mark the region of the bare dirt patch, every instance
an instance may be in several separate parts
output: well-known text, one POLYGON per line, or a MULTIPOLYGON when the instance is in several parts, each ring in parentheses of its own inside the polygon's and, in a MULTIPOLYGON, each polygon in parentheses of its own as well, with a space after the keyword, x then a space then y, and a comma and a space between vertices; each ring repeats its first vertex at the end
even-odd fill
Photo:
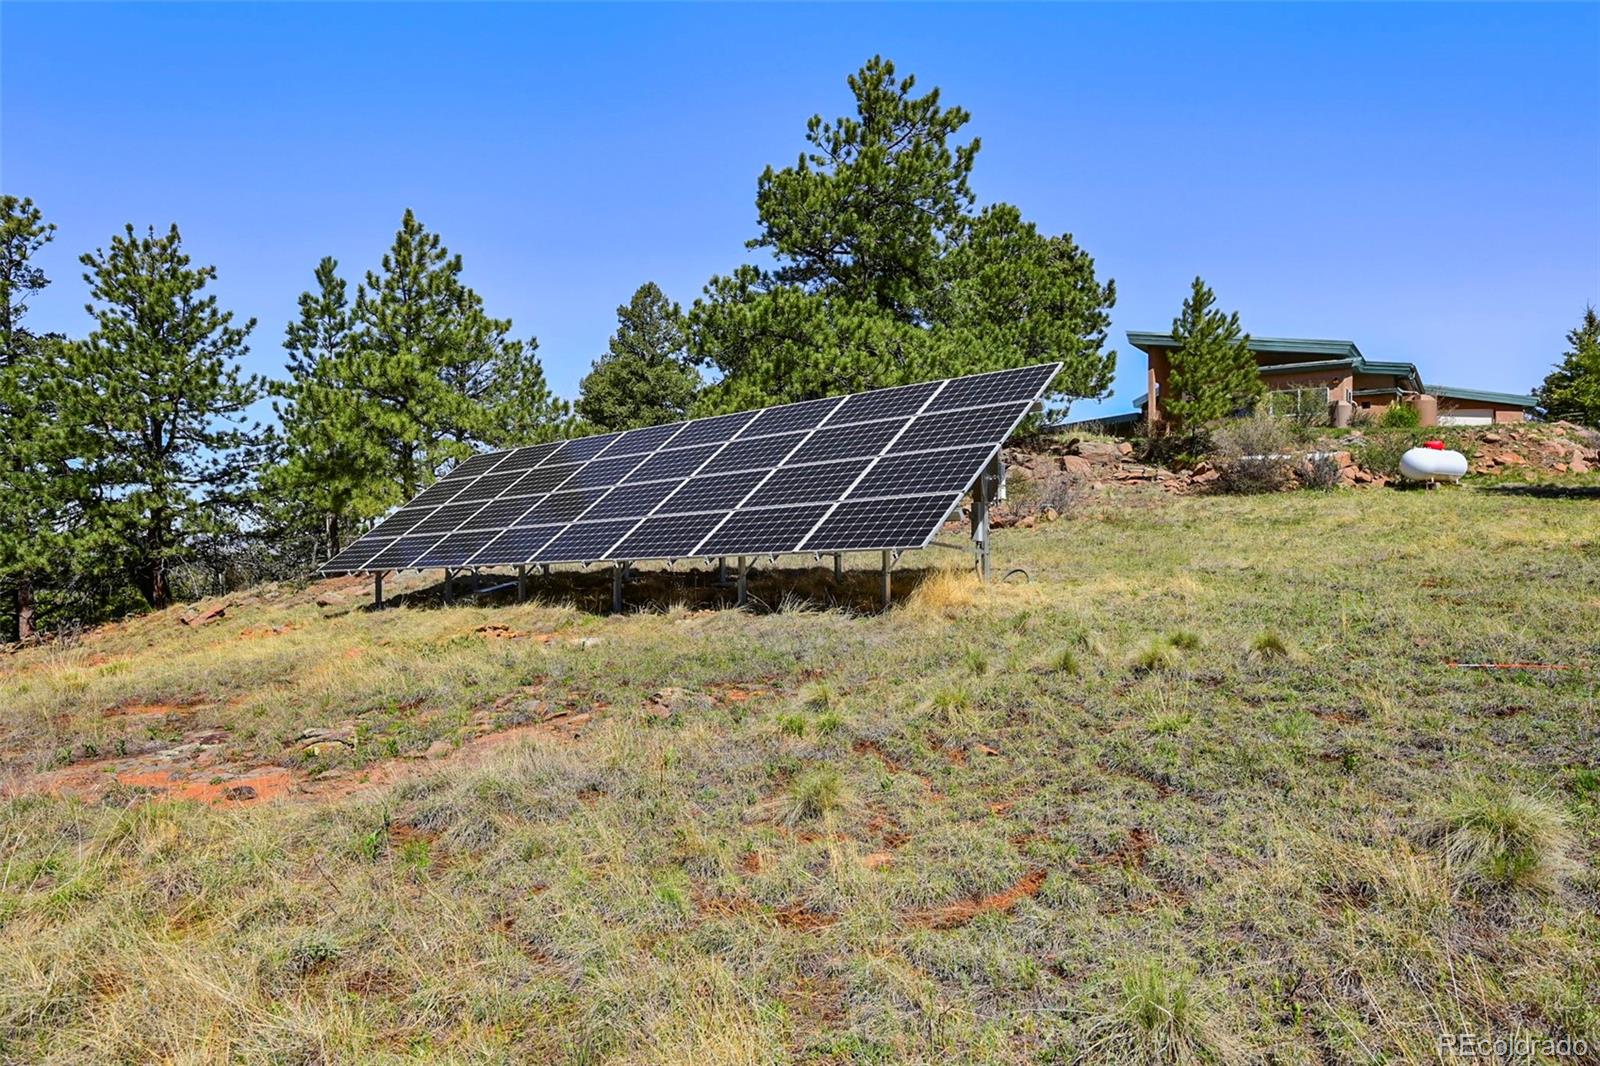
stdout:
MULTIPOLYGON (((216 806, 248 806, 272 800, 334 799, 399 781, 441 765, 472 766, 507 745, 536 736, 568 743, 579 738, 597 712, 543 706, 538 720, 496 729, 491 716, 483 715, 473 721, 474 732, 458 746, 442 745, 421 756, 385 759, 360 768, 343 767, 314 774, 298 768, 242 760, 229 750, 231 735, 225 730, 201 730, 185 734, 180 743, 164 748, 92 760, 16 778, 0 788, 0 795, 58 795, 98 802, 115 793, 194 801, 216 806)), ((338 727, 331 730, 310 730, 290 751, 347 743, 338 727)), ((185 710, 178 705, 148 704, 118 708, 119 713, 164 716, 185 710)))
POLYGON ((966 924, 982 914, 990 912, 1008 912, 1024 899, 1037 895, 1046 880, 1047 872, 1043 867, 1032 869, 1011 887, 1001 892, 936 908, 913 912, 903 919, 909 924, 938 929, 955 928, 966 924))

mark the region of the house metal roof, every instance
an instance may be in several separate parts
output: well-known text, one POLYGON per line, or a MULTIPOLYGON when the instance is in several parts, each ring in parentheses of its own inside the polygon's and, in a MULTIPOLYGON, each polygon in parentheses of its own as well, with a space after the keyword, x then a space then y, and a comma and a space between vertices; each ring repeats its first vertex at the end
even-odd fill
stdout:
POLYGON ((1429 386, 1427 391, 1435 396, 1497 403, 1526 408, 1531 408, 1537 405, 1537 399, 1530 395, 1514 394, 1434 384, 1429 386))
MULTIPOLYGON (((1328 356, 1340 359, 1363 359, 1362 354, 1354 342, 1346 340, 1324 339, 1259 337, 1251 336, 1248 341, 1251 351, 1284 352, 1328 356)), ((1177 346, 1169 332, 1130 331, 1126 334, 1131 344, 1148 352, 1150 347, 1171 348, 1177 346)))
MULTIPOLYGON (((1532 408, 1538 403, 1533 396, 1424 383, 1416 365, 1406 361, 1367 360, 1353 341, 1336 339, 1252 337, 1247 340, 1251 352, 1289 353, 1323 357, 1305 361, 1259 366, 1260 373, 1269 376, 1351 368, 1355 374, 1389 375, 1413 380, 1421 391, 1435 396, 1532 408)), ((1129 343, 1148 354, 1154 349, 1170 349, 1177 346, 1170 333, 1147 331, 1127 331, 1129 343)), ((1393 390, 1356 389, 1356 395, 1387 394, 1393 390)), ((1138 407, 1146 397, 1140 397, 1134 404, 1138 407)))

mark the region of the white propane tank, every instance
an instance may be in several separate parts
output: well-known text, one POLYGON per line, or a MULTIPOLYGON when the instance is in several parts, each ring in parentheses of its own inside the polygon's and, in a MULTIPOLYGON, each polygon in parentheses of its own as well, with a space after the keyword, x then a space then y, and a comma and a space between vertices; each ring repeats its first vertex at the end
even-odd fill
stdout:
POLYGON ((1467 472, 1468 464, 1466 457, 1460 452, 1446 449, 1441 441, 1426 441, 1423 446, 1409 449, 1400 458, 1400 470, 1403 476, 1409 480, 1434 482, 1440 480, 1458 481, 1467 472))

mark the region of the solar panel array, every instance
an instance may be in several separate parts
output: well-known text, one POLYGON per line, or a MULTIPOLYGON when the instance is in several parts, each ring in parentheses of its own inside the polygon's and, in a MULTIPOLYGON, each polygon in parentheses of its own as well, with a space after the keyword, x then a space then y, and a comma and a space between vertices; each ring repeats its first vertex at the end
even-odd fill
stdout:
POLYGON ((817 400, 472 456, 323 566, 323 574, 389 570, 769 555, 786 553, 919 548, 925 546, 1049 383, 1061 364, 1047 364, 817 400))

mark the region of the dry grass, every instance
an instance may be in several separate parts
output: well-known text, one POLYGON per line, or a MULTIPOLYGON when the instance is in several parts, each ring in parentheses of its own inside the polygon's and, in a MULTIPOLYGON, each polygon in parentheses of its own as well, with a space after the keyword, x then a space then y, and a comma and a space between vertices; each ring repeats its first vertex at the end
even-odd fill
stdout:
POLYGON ((538 603, 441 606, 426 588, 395 580, 398 609, 367 612, 364 583, 319 607, 325 589, 262 588, 199 628, 166 611, 0 660, 0 923, 0 1062, 526 1061, 559 1063, 1432 1061, 1441 1031, 1600 1039, 1599 785, 1593 767, 1600 573, 1591 502, 1462 490, 1110 501, 1101 518, 996 534, 997 561, 1032 573, 1029 586, 983 586, 956 569, 896 574, 899 606, 877 612, 875 570, 760 569, 747 612, 702 569, 640 573, 626 614, 606 616, 606 574, 563 575, 538 603), (181 768, 222 802, 168 802, 158 787, 112 780, 142 762, 181 768), (264 766, 305 790, 250 802, 225 798, 229 775, 264 766), (1554 662, 1570 671, 1464 671, 1449 662, 1554 662))
POLYGON ((1501 789, 1458 793, 1442 806, 1425 827, 1424 837, 1442 851, 1452 878, 1467 890, 1506 890, 1546 894, 1554 891, 1572 868, 1567 854, 1572 845, 1565 811, 1543 799, 1514 793, 1501 789))

